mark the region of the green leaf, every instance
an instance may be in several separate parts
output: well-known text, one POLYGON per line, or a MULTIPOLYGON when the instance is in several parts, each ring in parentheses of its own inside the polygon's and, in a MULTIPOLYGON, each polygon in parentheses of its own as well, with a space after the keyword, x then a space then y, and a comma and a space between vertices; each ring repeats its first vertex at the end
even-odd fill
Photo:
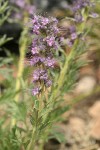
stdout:
POLYGON ((54 130, 52 130, 51 132, 51 136, 50 134, 49 139, 53 139, 54 138, 60 142, 61 143, 65 143, 66 141, 64 134, 62 132, 54 130))
POLYGON ((38 122, 38 110, 35 108, 34 108, 30 117, 30 121, 32 125, 36 125, 38 122))
POLYGON ((40 131, 46 128, 47 126, 48 128, 51 124, 51 122, 46 122, 48 123, 44 123, 40 126, 39 130, 40 128, 40 131))
POLYGON ((37 100, 35 100, 34 107, 35 109, 39 109, 39 101, 37 100))
POLYGON ((4 34, 3 37, 0 37, 0 46, 4 45, 6 43, 11 40, 13 39, 11 38, 7 38, 6 34, 5 36, 4 34))

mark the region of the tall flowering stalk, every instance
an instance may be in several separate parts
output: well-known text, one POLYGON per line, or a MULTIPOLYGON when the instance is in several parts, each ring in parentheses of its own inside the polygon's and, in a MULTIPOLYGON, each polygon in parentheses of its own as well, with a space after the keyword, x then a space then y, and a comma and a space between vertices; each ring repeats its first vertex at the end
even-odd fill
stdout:
MULTIPOLYGON (((34 15, 31 21, 31 29, 34 36, 32 43, 31 52, 31 59, 28 61, 32 68, 33 66, 32 81, 33 86, 31 90, 33 97, 35 95, 34 106, 31 113, 31 122, 33 129, 31 136, 31 139, 27 147, 27 150, 31 150, 35 149, 36 144, 39 143, 39 150, 42 150, 45 142, 47 141, 48 137, 51 132, 54 122, 57 121, 61 114, 68 110, 68 106, 62 106, 64 93, 72 89, 73 86, 76 81, 76 77, 78 69, 84 64, 78 59, 85 52, 85 48, 86 24, 88 19, 91 15, 91 11, 90 11, 94 4, 88 0, 74 0, 73 5, 71 10, 73 14, 73 18, 65 18, 65 19, 70 19, 70 25, 66 28, 58 27, 58 20, 53 17, 49 18, 38 15, 34 15), (66 52, 66 48, 71 52, 68 53, 66 52), (62 54, 59 57, 59 51, 62 54)), ((92 17, 96 17, 96 14, 92 13, 92 17)))

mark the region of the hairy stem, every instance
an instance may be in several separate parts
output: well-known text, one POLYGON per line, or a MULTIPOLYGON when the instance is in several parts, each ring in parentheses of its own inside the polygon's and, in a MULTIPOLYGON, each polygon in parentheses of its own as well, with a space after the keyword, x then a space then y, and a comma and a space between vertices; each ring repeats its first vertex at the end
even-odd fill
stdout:
POLYGON ((73 48, 70 53, 68 57, 66 57, 66 60, 64 65, 60 73, 57 84, 58 84, 56 89, 54 91, 50 98, 51 101, 54 101, 56 99, 57 95, 62 87, 64 82, 65 77, 65 75, 67 79, 67 76, 66 75, 69 69, 70 64, 72 59, 73 59, 76 47, 77 47, 78 41, 77 39, 73 47, 73 48))
POLYGON ((37 133, 37 128, 33 128, 32 135, 30 142, 26 149, 27 150, 35 150, 36 137, 37 133))
MULTIPOLYGON (((15 88, 15 92, 18 92, 16 95, 14 100, 16 101, 14 102, 18 102, 19 101, 19 97, 20 95, 19 91, 21 88, 21 79, 23 75, 24 67, 24 63, 23 62, 25 58, 25 55, 28 42, 27 33, 28 35, 28 28, 26 28, 28 27, 24 28, 21 34, 21 36, 19 42, 20 52, 20 56, 18 66, 18 72, 16 80, 15 88)), ((28 15, 25 11, 24 16, 23 24, 26 24, 28 21, 28 15)), ((12 127, 15 126, 16 123, 16 119, 14 117, 12 120, 12 127)))

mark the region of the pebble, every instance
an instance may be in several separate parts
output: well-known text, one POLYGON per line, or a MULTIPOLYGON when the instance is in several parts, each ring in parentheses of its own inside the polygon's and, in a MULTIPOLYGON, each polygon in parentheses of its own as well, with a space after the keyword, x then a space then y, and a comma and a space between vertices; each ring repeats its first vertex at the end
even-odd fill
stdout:
POLYGON ((90 109, 88 111, 89 115, 94 118, 99 118, 100 116, 100 100, 99 100, 95 102, 91 108, 90 106, 90 109))
POLYGON ((86 76, 82 77, 78 83, 78 86, 77 84, 75 91, 77 92, 75 93, 79 93, 86 94, 92 92, 92 91, 94 88, 96 84, 96 79, 92 76, 86 76))

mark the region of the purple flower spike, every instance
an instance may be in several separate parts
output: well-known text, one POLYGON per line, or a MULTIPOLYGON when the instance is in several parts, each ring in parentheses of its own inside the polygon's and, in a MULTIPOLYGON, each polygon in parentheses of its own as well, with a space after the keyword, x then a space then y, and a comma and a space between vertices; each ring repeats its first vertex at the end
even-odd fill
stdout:
MULTIPOLYGON (((92 8, 94 7, 94 2, 90 0, 73 0, 72 3, 71 11, 72 10, 73 11, 75 20, 77 23, 82 23, 80 22, 84 21, 84 16, 82 16, 82 13, 81 13, 83 9, 87 9, 88 7, 91 8, 92 8)), ((89 14, 90 12, 90 15, 88 14, 90 16, 94 18, 97 16, 97 15, 94 14, 94 17, 91 15, 91 9, 90 9, 89 14)), ((88 16, 87 15, 87 17, 88 17, 88 16)))
POLYGON ((34 34, 34 38, 32 44, 31 52, 32 56, 30 61, 29 61, 31 66, 34 66, 33 79, 34 84, 37 87, 32 90, 33 95, 36 95, 40 93, 39 88, 41 89, 41 91, 45 89, 43 87, 49 88, 52 84, 52 81, 50 80, 51 76, 50 78, 51 73, 50 72, 52 68, 53 68, 55 63, 55 59, 53 58, 55 50, 57 49, 57 44, 60 39, 58 35, 59 34, 58 21, 58 20, 52 17, 48 18, 42 16, 36 15, 34 15, 32 21, 31 19, 32 29, 32 33, 34 34), (57 42, 56 40, 57 38, 57 42))

